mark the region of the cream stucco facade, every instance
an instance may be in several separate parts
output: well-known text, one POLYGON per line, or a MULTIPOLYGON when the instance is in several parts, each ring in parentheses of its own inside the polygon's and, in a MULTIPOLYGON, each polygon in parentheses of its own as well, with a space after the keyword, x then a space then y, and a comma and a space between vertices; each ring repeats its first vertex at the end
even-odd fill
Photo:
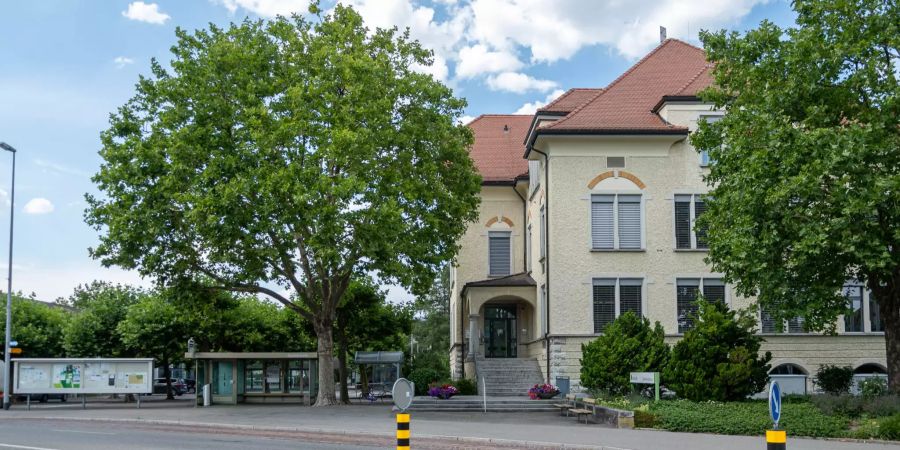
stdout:
MULTIPOLYGON (((537 136, 526 158, 536 162, 538 186, 529 186, 529 179, 484 185, 479 221, 470 225, 461 242, 461 251, 451 273, 451 364, 453 377, 473 377, 471 358, 485 356, 485 305, 514 305, 517 311, 515 358, 536 358, 549 383, 562 376, 569 377, 574 390, 579 388, 581 345, 595 338, 592 292, 594 279, 628 279, 641 281, 641 311, 648 319, 662 323, 671 344, 679 339, 676 294, 677 279, 718 279, 722 275, 713 273, 705 262, 705 250, 676 250, 674 201, 676 195, 706 193, 700 157, 685 134, 537 136), (617 251, 592 249, 591 214, 592 195, 638 194, 641 202, 641 248, 617 251), (490 283, 488 243, 490 231, 508 231, 511 237, 511 274, 526 273, 534 285, 482 286, 490 283), (542 217, 546 217, 546 241, 542 243, 542 217)), ((847 333, 840 322, 837 337, 812 334, 767 334, 763 350, 773 352, 772 368, 788 363, 808 374, 807 389, 812 389, 811 378, 821 364, 885 367, 884 334, 868 332, 847 333)), ((695 130, 702 117, 723 114, 700 102, 668 102, 657 112, 666 122, 695 130)), ((751 308, 753 300, 736 296, 731 286, 725 286, 725 302, 733 308, 751 308)), ((864 330, 870 330, 867 311, 864 330)))

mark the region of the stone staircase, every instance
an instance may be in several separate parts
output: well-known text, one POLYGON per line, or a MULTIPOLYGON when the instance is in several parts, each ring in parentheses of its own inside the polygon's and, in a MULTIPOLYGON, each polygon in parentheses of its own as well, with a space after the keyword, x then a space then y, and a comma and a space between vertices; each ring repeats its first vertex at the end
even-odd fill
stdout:
POLYGON ((490 358, 488 359, 479 359, 476 365, 479 394, 482 395, 482 377, 486 386, 486 394, 490 397, 527 397, 528 390, 536 384, 543 382, 543 378, 538 363, 536 359, 504 358, 490 358))
MULTIPOLYGON (((458 396, 445 400, 424 396, 416 396, 408 410, 418 412, 424 411, 443 412, 485 412, 485 399, 481 396, 458 396)), ((558 399, 544 400, 532 400, 527 397, 495 397, 487 396, 487 412, 553 412, 559 410, 551 405, 560 401, 558 399)))

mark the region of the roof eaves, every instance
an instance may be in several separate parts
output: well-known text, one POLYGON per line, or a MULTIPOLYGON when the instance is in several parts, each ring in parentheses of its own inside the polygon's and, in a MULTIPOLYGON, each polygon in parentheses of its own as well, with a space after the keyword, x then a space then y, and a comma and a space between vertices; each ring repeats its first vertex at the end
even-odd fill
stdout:
POLYGON ((698 96, 694 95, 666 95, 661 97, 660 101, 655 105, 651 111, 654 113, 658 113, 658 112, 666 103, 675 102, 700 102, 701 100, 698 96))

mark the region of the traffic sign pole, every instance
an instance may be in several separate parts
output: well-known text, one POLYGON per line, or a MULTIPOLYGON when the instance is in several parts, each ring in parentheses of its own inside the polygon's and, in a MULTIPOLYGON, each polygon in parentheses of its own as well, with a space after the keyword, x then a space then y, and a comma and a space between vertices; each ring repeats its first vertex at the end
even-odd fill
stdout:
POLYGON ((772 430, 766 430, 766 436, 767 450, 786 450, 786 431, 779 429, 779 423, 782 412, 782 403, 780 385, 775 381, 771 381, 769 388, 769 395, 768 402, 770 415, 774 425, 772 430))

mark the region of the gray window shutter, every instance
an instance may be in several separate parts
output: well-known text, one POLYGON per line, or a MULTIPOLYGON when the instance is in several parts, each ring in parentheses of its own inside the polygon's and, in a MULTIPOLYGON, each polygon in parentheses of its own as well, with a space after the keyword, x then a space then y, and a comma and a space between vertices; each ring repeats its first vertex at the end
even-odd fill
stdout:
POLYGON ((593 282, 593 309, 594 333, 602 333, 607 325, 611 323, 615 318, 615 279, 595 279, 593 282))
POLYGON ((613 203, 614 196, 610 195, 592 195, 591 212, 591 226, 592 248, 597 249, 614 249, 614 239, 613 232, 614 226, 613 203))
POLYGON ((641 249, 641 199, 640 195, 618 195, 618 222, 619 244, 620 249, 641 249))
MULTIPOLYGON (((705 227, 695 227, 696 239, 696 244, 698 249, 708 249, 708 243, 706 238, 707 232, 705 227)), ((695 202, 695 219, 697 218, 706 211, 706 207, 704 202, 698 198, 695 202)))
POLYGON ((696 303, 700 286, 700 279, 677 279, 677 306, 678 332, 683 333, 693 328, 693 318, 696 314, 698 310, 696 303))
POLYGON ((674 204, 675 214, 675 226, 676 248, 681 249, 691 249, 691 228, 690 207, 691 195, 676 195, 674 204))
POLYGON ((619 308, 620 316, 629 311, 633 312, 637 317, 642 317, 642 294, 641 296, 642 283, 642 279, 619 279, 619 308))
POLYGON ((760 308, 761 328, 761 333, 774 333, 778 332, 778 328, 773 318, 766 308, 760 308))
POLYGON ((723 304, 726 302, 725 295, 725 283, 719 279, 703 279, 703 294, 705 299, 709 302, 719 302, 723 304))
POLYGON ((805 320, 801 317, 796 317, 798 318, 788 319, 788 333, 804 333, 808 330, 805 329, 805 320))
POLYGON ((492 276, 504 276, 510 274, 510 265, 511 261, 510 250, 510 233, 506 232, 489 232, 489 274, 492 276))

